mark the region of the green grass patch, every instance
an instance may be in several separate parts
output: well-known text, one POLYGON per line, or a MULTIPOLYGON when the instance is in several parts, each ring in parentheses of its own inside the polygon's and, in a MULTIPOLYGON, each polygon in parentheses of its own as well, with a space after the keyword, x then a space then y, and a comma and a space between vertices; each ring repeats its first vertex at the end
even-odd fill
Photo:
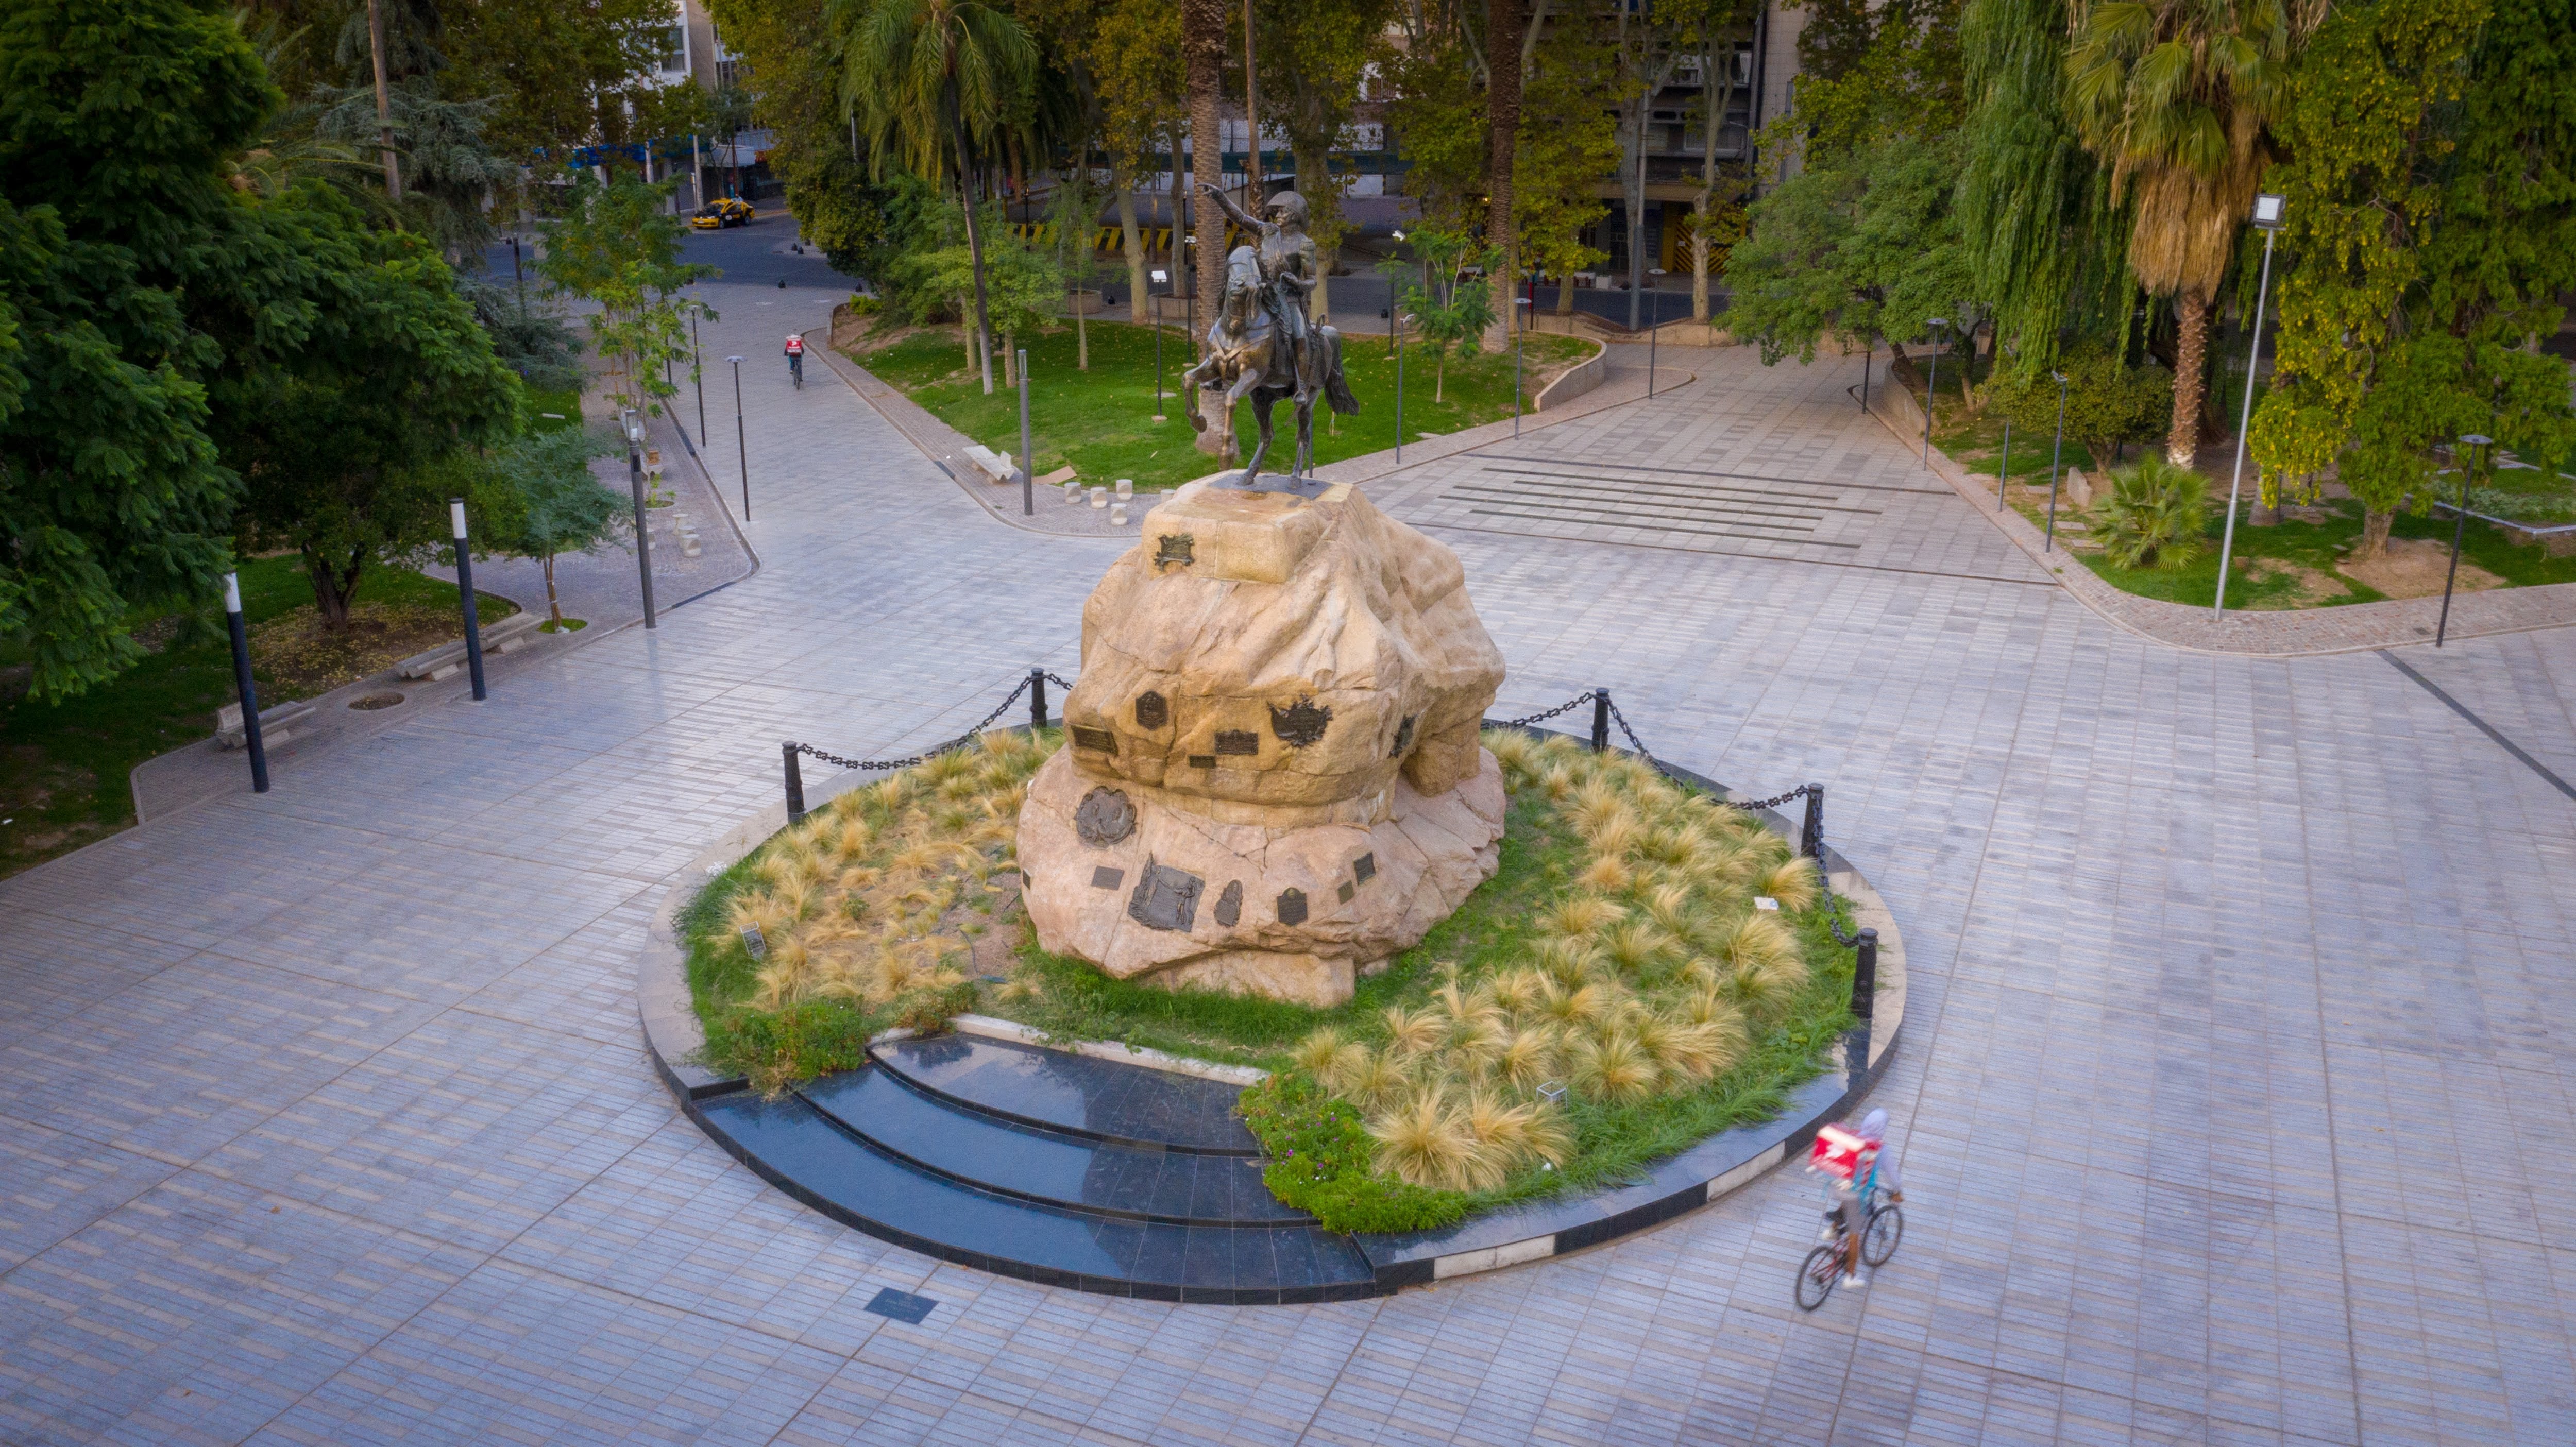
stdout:
MULTIPOLYGON (((59 703, 41 703, 23 695, 24 648, 0 649, 0 819, 0 876, 10 875, 129 826, 135 821, 129 773, 145 760, 210 736, 216 710, 235 700, 231 656, 220 609, 139 612, 128 621, 138 640, 153 650, 132 668, 100 687, 59 703)), ((312 604, 310 584, 293 556, 246 559, 238 567, 246 624, 254 629, 312 604)), ((455 586, 405 569, 378 565, 363 574, 356 602, 459 611, 455 586)), ((254 670, 264 707, 313 693, 263 668, 254 670)), ((487 621, 517 611, 504 599, 478 594, 487 621)))
MULTIPOLYGON (((1140 488, 1166 489, 1217 469, 1198 450, 1175 388, 1191 361, 1189 343, 1177 327, 1162 332, 1163 424, 1151 421, 1157 409, 1155 329, 1093 319, 1088 325, 1090 370, 1077 370, 1077 337, 1071 326, 1020 341, 1030 352, 1030 411, 1035 473, 1044 474, 1071 463, 1088 484, 1132 478, 1140 488)), ((989 397, 967 366, 956 328, 915 333, 888 346, 855 350, 856 360, 958 431, 997 451, 1020 452, 1017 391, 999 383, 989 397)), ((1404 359, 1404 429, 1408 442, 1509 418, 1513 412, 1513 358, 1510 352, 1450 356, 1443 370, 1419 344, 1407 344, 1404 359)), ((1362 410, 1356 417, 1338 417, 1319 407, 1315 422, 1315 459, 1319 464, 1390 448, 1395 444, 1396 363, 1385 337, 1362 334, 1343 336, 1344 370, 1362 410)), ((1593 354, 1594 344, 1573 338, 1532 333, 1525 337, 1523 406, 1554 373, 1593 354)), ((1285 465, 1294 434, 1293 408, 1275 407, 1273 458, 1285 465)), ((1237 407, 1237 434, 1248 450, 1258 431, 1249 402, 1237 407)))

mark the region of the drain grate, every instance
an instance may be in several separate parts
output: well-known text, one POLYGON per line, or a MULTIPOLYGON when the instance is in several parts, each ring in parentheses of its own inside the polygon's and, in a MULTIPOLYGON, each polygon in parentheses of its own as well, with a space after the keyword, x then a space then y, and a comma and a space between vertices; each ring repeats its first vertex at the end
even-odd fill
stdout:
POLYGON ((931 1298, 885 1287, 864 1307, 866 1311, 908 1324, 919 1324, 927 1318, 939 1303, 931 1298))

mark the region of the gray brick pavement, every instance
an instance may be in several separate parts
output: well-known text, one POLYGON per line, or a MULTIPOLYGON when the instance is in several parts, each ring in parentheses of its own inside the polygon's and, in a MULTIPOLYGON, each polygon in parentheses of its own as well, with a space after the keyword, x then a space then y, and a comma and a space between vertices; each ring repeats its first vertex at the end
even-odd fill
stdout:
MULTIPOLYGON (((1658 751, 1731 784, 1829 783, 1831 829, 1905 921, 1913 1012, 1887 1086, 1911 1180, 1909 1238, 1869 1288, 1798 1314, 1786 1281, 1814 1226, 1810 1187, 1788 1173, 1616 1246, 1372 1302, 1289 1309, 1178 1307, 1059 1292, 928 1260, 832 1225, 762 1184, 681 1119, 639 1053, 628 974, 646 913, 705 840, 773 799, 778 739, 891 750, 962 728, 1031 663, 1073 670, 1080 601, 1118 544, 1000 528, 844 388, 787 389, 748 376, 759 575, 638 628, 605 631, 513 672, 489 703, 439 706, 373 738, 282 758, 272 795, 228 794, 0 885, 0 1440, 925 1442, 2562 1441, 2575 1437, 2576 1117, 2562 1037, 2576 990, 2576 806, 2378 657, 2253 660, 2174 651, 2113 629, 2054 587, 1964 502, 1910 494, 1854 532, 1865 567, 1724 555, 1631 529, 1607 542, 1458 526, 1450 494, 1489 462, 1456 454, 1380 478, 1372 494, 1456 545, 1511 668, 1507 710, 1607 683, 1658 751), (862 1310, 887 1285, 942 1303, 916 1328, 862 1310)), ((1856 483, 1905 478, 1911 458, 1842 394, 1853 363, 1765 371, 1737 351, 1676 395, 1558 422, 1515 454, 1856 483)), ((2415 666, 2561 774, 2576 774, 2576 636, 2538 631, 2408 652, 2415 666)), ((781 326, 742 288, 707 345, 751 351, 781 326)))

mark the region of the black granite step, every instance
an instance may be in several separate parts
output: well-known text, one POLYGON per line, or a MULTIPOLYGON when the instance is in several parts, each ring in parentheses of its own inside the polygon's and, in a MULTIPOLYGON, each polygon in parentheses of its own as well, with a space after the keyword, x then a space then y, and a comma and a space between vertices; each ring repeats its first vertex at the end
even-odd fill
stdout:
POLYGON ((1044 1205, 1028 1199, 979 1190, 898 1159, 853 1136, 797 1094, 769 1100, 744 1092, 686 1103, 701 1127, 757 1173, 806 1204, 857 1229, 935 1257, 1041 1283, 1151 1299, 1219 1304, 1284 1304, 1361 1298, 1381 1292, 1369 1265, 1349 1239, 1308 1225, 1186 1225, 1044 1205))
POLYGON ((1262 1184, 1260 1159, 1238 1155, 1140 1148, 1011 1122, 908 1085, 889 1071, 873 1067, 820 1078, 797 1088, 810 1105, 868 1144, 916 1167, 978 1189, 1062 1207, 1183 1225, 1271 1225, 1310 1222, 1312 1218, 1280 1203, 1262 1184))
POLYGON ((873 1047, 872 1057, 906 1084, 958 1106, 1016 1123, 1125 1146, 1232 1156, 1259 1156, 1261 1147, 1233 1111, 1241 1087, 1144 1067, 969 1035, 952 1034, 873 1047))

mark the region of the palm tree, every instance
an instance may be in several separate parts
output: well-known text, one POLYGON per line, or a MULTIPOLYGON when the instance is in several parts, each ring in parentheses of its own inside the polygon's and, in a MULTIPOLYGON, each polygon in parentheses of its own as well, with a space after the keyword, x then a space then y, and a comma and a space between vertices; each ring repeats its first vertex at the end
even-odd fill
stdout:
POLYGON ((2179 326, 2168 459, 2187 468, 2196 456, 2211 311, 2268 154, 2263 130, 2285 102, 2288 61, 2304 20, 2313 0, 2100 0, 2076 7, 2066 61, 2068 111, 2081 142, 2110 170, 2113 199, 2135 196, 2127 263, 2150 293, 2174 296, 2179 326))
POLYGON ((831 19, 843 53, 842 99, 845 111, 869 133, 875 157, 894 149, 908 168, 933 182, 954 175, 964 212, 974 285, 975 319, 985 392, 992 392, 990 327, 983 253, 971 178, 978 144, 990 145, 1006 119, 1023 110, 1038 67, 1036 45, 1015 18, 978 0, 832 0, 831 19))

